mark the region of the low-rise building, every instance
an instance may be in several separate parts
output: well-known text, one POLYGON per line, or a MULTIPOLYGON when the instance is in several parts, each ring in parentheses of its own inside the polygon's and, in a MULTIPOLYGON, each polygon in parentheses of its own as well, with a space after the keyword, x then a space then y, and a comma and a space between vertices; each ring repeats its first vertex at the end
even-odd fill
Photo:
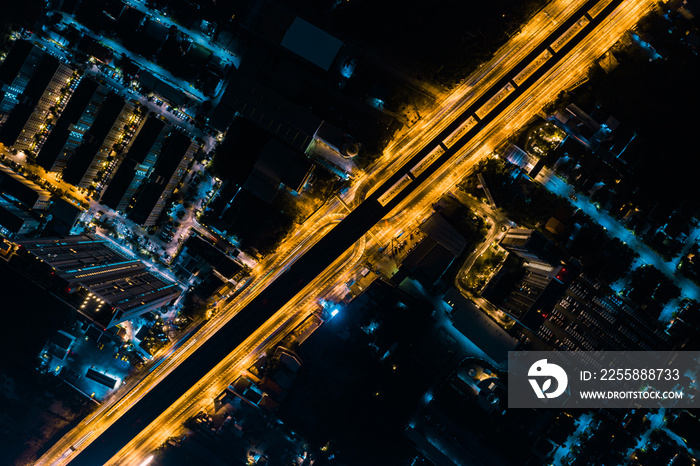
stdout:
POLYGON ((470 301, 455 287, 451 287, 443 297, 443 301, 451 307, 450 319, 454 327, 474 344, 498 365, 506 366, 508 351, 515 351, 519 345, 518 341, 511 336, 470 301))
POLYGON ((101 176, 107 170, 110 157, 116 159, 115 148, 122 142, 125 129, 131 124, 135 124, 138 119, 134 112, 134 106, 115 93, 110 93, 101 105, 97 114, 92 124, 82 137, 82 142, 72 155, 68 164, 63 170, 62 176, 65 181, 78 187, 86 188, 101 180, 101 176))
POLYGON ((239 262, 196 234, 189 237, 178 257, 178 261, 174 268, 177 274, 186 279, 197 281, 197 278, 201 280, 214 271, 225 280, 234 279, 245 269, 239 262))
POLYGON ((545 258, 556 254, 552 245, 544 237, 530 230, 512 229, 502 238, 501 245, 520 259, 520 263, 502 269, 487 285, 481 295, 518 322, 522 327, 521 339, 525 341, 535 337, 545 347, 562 351, 573 350, 658 350, 669 349, 671 342, 670 337, 660 329, 650 317, 646 315, 632 303, 614 294, 607 285, 580 272, 572 265, 545 258))
POLYGON ((433 286, 455 259, 461 255, 466 245, 466 238, 439 213, 435 213, 419 227, 427 236, 408 255, 403 261, 400 270, 392 280, 398 283, 404 279, 406 275, 410 275, 427 287, 433 286))
POLYGON ((151 273, 144 263, 137 259, 127 257, 117 250, 106 240, 83 236, 71 236, 64 238, 46 238, 17 241, 24 262, 21 267, 38 282, 63 294, 66 300, 80 312, 104 329, 170 304, 180 296, 182 290, 179 286, 151 273))
POLYGON ((63 199, 56 199, 52 204, 46 215, 51 218, 50 219, 43 233, 46 236, 52 235, 67 236, 71 235, 73 230, 80 220, 83 210, 75 205, 63 199))
POLYGON ((0 194, 0 232, 10 237, 24 237, 33 233, 40 227, 41 223, 37 217, 27 210, 22 208, 16 203, 4 196, 0 194))
POLYGON ((169 132, 164 121, 156 116, 151 115, 146 120, 133 141, 126 155, 109 184, 102 194, 101 201, 104 205, 121 212, 125 212, 132 202, 134 196, 152 170, 161 151, 164 142, 169 132))
POLYGON ((165 207, 167 202, 187 172, 197 148, 197 144, 179 131, 172 131, 163 143, 162 149, 154 165, 135 200, 134 207, 127 214, 128 218, 140 225, 153 226, 165 207))

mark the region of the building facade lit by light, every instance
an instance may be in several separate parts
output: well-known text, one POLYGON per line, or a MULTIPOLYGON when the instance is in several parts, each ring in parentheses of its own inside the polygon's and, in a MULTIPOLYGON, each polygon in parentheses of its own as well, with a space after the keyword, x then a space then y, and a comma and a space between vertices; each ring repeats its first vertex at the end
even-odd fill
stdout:
POLYGON ((111 247, 109 241, 86 236, 73 236, 65 238, 46 238, 22 240, 17 242, 20 248, 20 255, 35 259, 28 273, 40 278, 48 271, 51 281, 50 286, 61 286, 60 292, 71 296, 70 301, 79 312, 105 328, 109 327, 165 306, 175 301, 182 291, 180 287, 157 276, 148 270, 145 264, 138 259, 128 258, 111 247))

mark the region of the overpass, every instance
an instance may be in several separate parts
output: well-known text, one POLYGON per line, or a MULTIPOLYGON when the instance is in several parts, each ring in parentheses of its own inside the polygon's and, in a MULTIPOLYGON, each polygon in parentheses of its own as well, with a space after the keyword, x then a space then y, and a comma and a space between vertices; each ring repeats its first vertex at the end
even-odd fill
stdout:
MULTIPOLYGON (((622 0, 587 1, 568 21, 563 22, 539 45, 505 76, 492 84, 484 94, 461 112, 458 118, 414 156, 330 231, 236 315, 157 385, 139 399, 137 403, 87 446, 81 444, 92 435, 89 431, 72 446, 79 451, 73 460, 75 464, 104 464, 136 435, 191 387, 202 384, 201 379, 234 348, 254 332, 338 257, 397 206, 417 192, 417 188, 433 182, 432 176, 444 166, 457 160, 460 149, 469 142, 515 100, 527 93, 534 83, 550 70, 606 17, 621 4, 622 0)), ((67 456, 73 456, 70 450, 67 456)))

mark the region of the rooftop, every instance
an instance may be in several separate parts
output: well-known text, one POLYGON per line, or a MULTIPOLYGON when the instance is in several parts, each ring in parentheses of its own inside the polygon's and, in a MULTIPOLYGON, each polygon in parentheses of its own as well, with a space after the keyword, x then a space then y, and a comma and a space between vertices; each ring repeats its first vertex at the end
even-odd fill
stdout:
POLYGON ((315 26, 298 17, 293 22, 285 34, 282 40, 281 45, 314 64, 327 71, 330 67, 338 53, 343 45, 343 42, 315 26))
POLYGON ((455 328, 476 345, 496 363, 501 363, 507 360, 508 351, 514 351, 518 344, 516 340, 461 294, 457 288, 451 287, 442 299, 453 308, 451 319, 455 328))

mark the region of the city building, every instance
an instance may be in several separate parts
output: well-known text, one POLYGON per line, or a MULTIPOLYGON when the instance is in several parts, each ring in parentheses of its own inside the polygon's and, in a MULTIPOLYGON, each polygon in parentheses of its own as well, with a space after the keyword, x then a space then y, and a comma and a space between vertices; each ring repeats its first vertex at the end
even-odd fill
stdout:
POLYGON ((246 276, 248 269, 233 257, 227 254, 198 235, 194 234, 185 242, 173 268, 174 272, 186 282, 194 286, 191 297, 195 301, 205 303, 214 303, 229 291, 234 288, 239 281, 246 276))
POLYGON ((492 278, 482 292, 482 296, 498 306, 502 310, 528 328, 534 328, 540 323, 542 316, 546 317, 547 309, 551 308, 564 287, 558 276, 560 267, 550 271, 525 263, 513 270, 503 268, 492 278))
POLYGON ((500 244, 520 260, 513 264, 509 257, 504 267, 490 280, 481 295, 521 324, 520 337, 522 341, 537 339, 539 347, 561 350, 660 350, 670 348, 670 337, 658 328, 652 319, 626 299, 613 293, 609 286, 582 273, 570 264, 545 258, 557 256, 554 248, 542 235, 531 230, 511 229, 506 234, 500 244))
POLYGON ((40 227, 41 223, 39 219, 29 211, 20 207, 17 203, 9 199, 5 195, 0 195, 0 233, 9 237, 21 237, 26 236, 34 232, 40 227))
POLYGON ((101 44, 87 34, 82 36, 77 46, 78 51, 83 52, 91 56, 96 60, 104 64, 110 64, 113 58, 113 52, 107 47, 101 44))
POLYGON ((171 105, 177 107, 190 105, 191 101, 184 92, 176 88, 149 72, 142 69, 138 74, 138 80, 144 88, 151 90, 171 105))
POLYGON ((198 145, 188 137, 179 131, 171 131, 163 144, 161 152, 147 178, 143 183, 139 193, 136 197, 133 208, 128 212, 127 217, 138 224, 146 226, 153 226, 165 207, 166 203, 182 180, 192 162, 194 153, 198 145))
POLYGON ((20 256, 26 259, 22 265, 37 282, 60 291, 77 310, 104 329, 170 304, 178 298, 182 290, 175 284, 167 281, 150 272, 144 263, 137 259, 126 257, 118 251, 105 239, 97 239, 87 236, 70 236, 65 238, 46 238, 17 241, 20 256))
POLYGON ((100 86, 94 79, 86 78, 81 80, 54 126, 42 147, 37 154, 36 160, 38 164, 48 171, 61 172, 65 167, 75 151, 82 141, 86 132, 93 123, 107 95, 107 88, 100 86))
POLYGON ((41 49, 24 40, 17 40, 12 47, 4 61, 0 65, 0 84, 3 94, 0 99, 0 124, 4 123, 11 111, 18 103, 36 69, 43 56, 41 49))
POLYGON ((535 176, 533 173, 539 161, 539 159, 516 145, 509 142, 503 153, 503 157, 511 163, 519 167, 530 176, 535 176))
POLYGON ((70 163, 63 169, 62 176, 65 181, 78 187, 86 188, 101 180, 101 175, 105 173, 109 166, 110 155, 114 159, 116 158, 115 147, 123 141, 123 134, 127 125, 136 123, 138 118, 134 113, 134 106, 115 93, 110 93, 103 102, 92 124, 82 137, 82 142, 70 159, 70 163))
POLYGON ((81 208, 63 199, 58 198, 52 204, 47 213, 48 222, 42 234, 45 236, 67 236, 74 234, 73 229, 77 227, 79 229, 81 228, 78 223, 83 213, 81 208))
MULTIPOLYGON (((0 130, 0 142, 8 146, 14 146, 16 150, 33 151, 40 145, 42 139, 42 133, 47 127, 47 122, 51 109, 59 105, 62 99, 70 93, 70 81, 73 76, 73 70, 53 56, 44 54, 36 66, 32 75, 23 91, 17 97, 18 102, 12 109, 0 130)), ((25 69, 23 65, 20 73, 25 69)))
POLYGON ((274 369, 265 371, 266 373, 259 378, 251 373, 246 376, 238 377, 226 390, 242 400, 252 406, 267 410, 275 409, 284 401, 301 366, 302 362, 298 355, 282 346, 278 346, 267 364, 274 369))
POLYGON ((328 72, 343 46, 343 42, 315 26, 300 18, 296 17, 285 33, 280 45, 328 72))
POLYGON ((464 236, 439 213, 435 213, 426 221, 420 225, 420 229, 427 235, 408 255, 402 262, 400 270, 391 280, 395 283, 400 283, 408 275, 416 279, 426 287, 434 285, 454 260, 462 254, 467 242, 464 236))
POLYGON ((244 271, 244 267, 236 260, 219 249, 198 235, 194 234, 185 242, 183 248, 178 257, 178 261, 174 268, 175 272, 185 279, 196 282, 206 277, 209 273, 213 273, 219 276, 224 282, 230 279, 235 279, 240 272, 244 271))
POLYGON ((6 235, 13 238, 26 237, 38 231, 44 221, 41 215, 52 205, 51 193, 0 163, 0 230, 6 235))
POLYGON ((455 287, 451 287, 444 295, 443 300, 450 308, 449 313, 450 320, 455 328, 473 343, 499 367, 503 368, 507 367, 508 351, 515 351, 519 345, 518 341, 511 336, 468 299, 455 287))
POLYGON ((153 168, 160 153, 164 142, 169 132, 164 121, 156 116, 151 115, 145 121, 131 145, 125 157, 101 197, 102 204, 121 212, 126 212, 136 193, 153 168))
POLYGON ((242 187, 260 199, 268 203, 272 202, 281 188, 285 188, 295 194, 299 193, 311 175, 314 165, 295 149, 271 137, 264 146, 259 154, 252 170, 242 187))
MULTIPOLYGON (((229 83, 227 94, 237 93, 239 113, 268 128, 280 128, 279 138, 289 132, 285 125, 267 124, 268 117, 274 119, 276 114, 284 118, 303 135, 309 137, 305 151, 307 155, 328 170, 346 179, 354 174, 357 168, 351 159, 361 147, 355 142, 360 141, 368 148, 376 144, 381 133, 390 133, 401 127, 401 116, 384 111, 383 107, 391 88, 396 89, 398 84, 379 70, 384 66, 371 66, 373 58, 365 56, 361 51, 319 27, 297 16, 291 11, 277 7, 271 2, 264 2, 260 8, 245 13, 240 21, 241 32, 252 39, 244 52, 237 76, 243 76, 255 84, 254 90, 274 102, 279 102, 293 111, 280 112, 276 109, 263 109, 260 101, 256 110, 242 103, 254 104, 238 86, 233 89, 229 83), (262 119, 258 113, 261 109, 264 113, 262 119), (363 73, 355 73, 356 69, 362 69, 363 73)), ((222 102, 233 102, 225 96, 222 102)), ((217 123, 217 119, 213 117, 212 122, 217 123)))
POLYGON ((238 72, 233 72, 226 90, 212 114, 209 123, 213 128, 221 132, 226 132, 230 125, 241 117, 272 133, 277 138, 302 152, 306 151, 312 141, 313 136, 321 122, 319 118, 248 76, 238 72))
POLYGON ((552 245, 537 231, 526 229, 510 228, 501 240, 500 245, 506 250, 515 254, 523 260, 533 264, 540 264, 548 267, 553 260, 552 245))
POLYGON ((346 179, 358 169, 353 160, 353 158, 358 154, 360 146, 351 138, 345 133, 335 126, 323 121, 318 128, 313 136, 313 140, 306 152, 307 156, 331 172, 346 179))

